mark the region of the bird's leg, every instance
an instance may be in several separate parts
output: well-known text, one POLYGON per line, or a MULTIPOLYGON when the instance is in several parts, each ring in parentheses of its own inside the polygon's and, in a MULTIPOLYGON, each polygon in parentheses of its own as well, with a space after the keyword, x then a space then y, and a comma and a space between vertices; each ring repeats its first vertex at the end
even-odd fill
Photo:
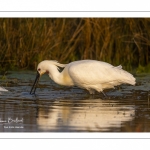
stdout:
POLYGON ((94 95, 95 93, 96 92, 92 89, 90 89, 88 90, 90 94, 94 95))
POLYGON ((102 91, 101 91, 106 98, 108 96, 102 91))
POLYGON ((86 89, 89 91, 90 95, 90 100, 92 98, 93 100, 95 92, 93 89, 86 89))
POLYGON ((108 95, 106 94, 102 91, 101 91, 106 99, 107 97, 108 99, 108 95))

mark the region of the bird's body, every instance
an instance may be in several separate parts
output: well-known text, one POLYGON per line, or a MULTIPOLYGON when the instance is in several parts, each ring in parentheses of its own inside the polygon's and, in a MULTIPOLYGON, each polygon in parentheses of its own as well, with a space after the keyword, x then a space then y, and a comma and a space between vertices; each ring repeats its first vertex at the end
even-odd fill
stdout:
POLYGON ((61 64, 55 61, 49 60, 45 60, 38 64, 37 70, 39 74, 39 76, 45 73, 48 73, 51 79, 58 84, 66 86, 77 86, 84 89, 88 90, 90 94, 94 94, 95 91, 101 92, 105 89, 113 88, 118 85, 125 83, 133 85, 135 85, 135 78, 131 74, 126 71, 122 69, 122 66, 119 66, 115 67, 108 63, 100 61, 92 60, 85 60, 75 61, 68 64, 61 64), (60 67, 64 68, 62 72, 59 72, 58 67, 60 67))

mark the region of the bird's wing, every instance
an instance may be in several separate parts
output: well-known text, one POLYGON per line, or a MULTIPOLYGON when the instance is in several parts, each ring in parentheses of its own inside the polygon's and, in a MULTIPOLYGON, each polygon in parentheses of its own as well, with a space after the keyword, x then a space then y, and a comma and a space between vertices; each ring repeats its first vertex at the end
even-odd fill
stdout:
MULTIPOLYGON (((69 74, 73 81, 77 84, 100 84, 105 83, 112 82, 112 81, 117 79, 115 69, 113 68, 117 68, 109 64, 104 62, 94 61, 86 61, 82 63, 78 62, 73 64, 70 64, 70 67, 68 69, 69 74)), ((121 69, 121 66, 119 66, 118 69, 121 69)))

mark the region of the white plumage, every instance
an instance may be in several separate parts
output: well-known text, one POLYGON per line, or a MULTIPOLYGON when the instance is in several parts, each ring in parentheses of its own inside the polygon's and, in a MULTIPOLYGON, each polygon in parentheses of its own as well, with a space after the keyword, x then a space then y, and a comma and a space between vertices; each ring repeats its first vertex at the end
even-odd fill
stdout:
POLYGON ((39 77, 44 73, 48 73, 51 79, 58 84, 66 86, 77 86, 84 89, 88 90, 90 94, 94 94, 95 91, 101 92, 105 89, 113 88, 118 85, 125 83, 133 85, 135 85, 135 78, 131 74, 124 70, 123 70, 121 65, 116 67, 111 65, 111 64, 105 62, 93 60, 85 60, 75 61, 68 64, 61 64, 56 61, 50 60, 44 60, 38 64, 37 71, 38 71, 38 75, 32 88, 30 93, 32 93, 32 91, 37 82, 39 77), (58 72, 59 68, 57 67, 61 67, 64 68, 62 72, 58 72))
POLYGON ((0 87, 0 91, 9 91, 5 89, 6 88, 0 87))

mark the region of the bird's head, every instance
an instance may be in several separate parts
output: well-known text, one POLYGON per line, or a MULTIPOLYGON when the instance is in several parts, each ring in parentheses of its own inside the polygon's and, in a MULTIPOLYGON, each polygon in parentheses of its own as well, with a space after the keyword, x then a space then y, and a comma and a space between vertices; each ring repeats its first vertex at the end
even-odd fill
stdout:
POLYGON ((39 79, 43 74, 48 73, 47 69, 48 63, 50 61, 45 60, 41 62, 40 62, 37 67, 37 74, 33 85, 31 89, 30 94, 36 94, 35 93, 36 89, 36 85, 38 84, 39 79), (32 92, 33 90, 33 93, 32 92))
POLYGON ((37 82, 38 84, 39 79, 43 74, 48 73, 49 75, 49 68, 50 70, 50 67, 52 72, 52 68, 62 67, 63 69, 65 66, 65 64, 61 64, 54 60, 45 60, 41 62, 40 62, 37 67, 37 73, 35 81, 31 89, 30 94, 34 94, 35 94, 36 88, 37 82), (33 93, 32 92, 33 90, 33 93))
POLYGON ((48 67, 50 63, 48 62, 51 62, 46 60, 41 62, 40 62, 37 67, 37 75, 38 73, 40 77, 41 76, 46 73, 48 73, 48 67))

